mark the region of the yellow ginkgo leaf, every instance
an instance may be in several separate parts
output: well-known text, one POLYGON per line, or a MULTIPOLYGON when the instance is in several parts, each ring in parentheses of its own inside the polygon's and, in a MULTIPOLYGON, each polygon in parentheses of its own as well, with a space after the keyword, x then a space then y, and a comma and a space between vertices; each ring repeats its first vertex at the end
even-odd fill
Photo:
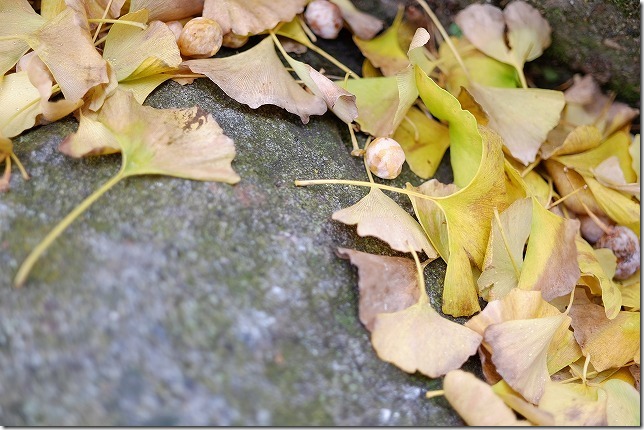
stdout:
POLYGON ((254 47, 239 54, 223 58, 192 60, 183 63, 194 72, 206 75, 221 88, 230 97, 255 109, 262 105, 271 104, 281 107, 292 113, 299 115, 303 123, 308 123, 309 115, 322 115, 327 109, 326 104, 322 98, 311 94, 302 89, 286 70, 276 53, 273 40, 268 36, 254 47))
POLYGON ((584 384, 568 383, 566 384, 549 381, 546 385, 545 391, 539 402, 539 408, 552 414, 555 420, 554 425, 559 426, 603 426, 607 425, 607 397, 605 391, 596 387, 588 386, 584 384))
POLYGON ((547 355, 550 344, 560 328, 569 326, 571 318, 563 314, 540 318, 508 321, 491 325, 485 330, 484 337, 485 342, 492 348, 492 360, 496 367, 497 371, 509 385, 527 400, 533 403, 537 403, 543 394, 546 382, 550 379, 547 364, 547 355))
POLYGON ((551 157, 578 153, 593 149, 600 145, 603 136, 597 127, 590 125, 582 125, 574 128, 572 131, 568 132, 567 128, 560 130, 558 126, 549 133, 547 140, 540 148, 540 154, 542 159, 547 159, 551 157))
POLYGON ((366 196, 353 206, 336 211, 331 218, 348 225, 357 225, 357 231, 359 236, 374 236, 386 242, 395 250, 402 252, 409 252, 410 247, 418 252, 425 252, 428 258, 435 259, 438 255, 428 239, 419 223, 395 202, 374 186, 366 196))
POLYGON ((517 286, 523 265, 523 252, 525 244, 530 234, 533 208, 532 199, 522 199, 516 201, 497 217, 492 219, 492 225, 481 276, 477 282, 481 296, 488 301, 501 299, 517 286))
POLYGON ((405 158, 411 169, 415 174, 424 179, 428 179, 434 175, 450 143, 448 128, 444 125, 430 117, 419 109, 412 107, 407 113, 406 117, 400 124, 392 137, 401 145, 405 154, 405 158))
POLYGON ((80 110, 79 126, 77 132, 66 137, 60 144, 59 149, 61 152, 72 157, 78 158, 91 155, 102 155, 120 152, 120 145, 115 135, 111 132, 109 128, 98 119, 98 114, 90 111, 84 112, 80 110))
POLYGON ((335 4, 340 8, 342 16, 352 33, 359 38, 365 40, 371 40, 382 29, 384 25, 383 21, 371 15, 356 9, 350 0, 331 0, 331 2, 335 4))
POLYGON ((641 423, 641 408, 640 393, 631 385, 623 381, 616 379, 611 379, 601 384, 601 388, 606 392, 607 402, 606 406, 607 414, 607 425, 612 426, 624 426, 639 427, 641 423))
POLYGON ((622 311, 613 319, 608 319, 602 306, 590 303, 586 304, 576 304, 571 307, 570 313, 575 337, 585 355, 590 357, 590 363, 600 372, 609 368, 620 367, 631 361, 639 359, 640 339, 640 312, 632 312, 622 311))
POLYGON ((338 255, 343 258, 349 258, 352 264, 358 267, 359 281, 359 319, 369 331, 373 330, 376 315, 382 313, 389 313, 403 310, 417 303, 419 298, 418 279, 416 268, 413 261, 406 258, 376 255, 349 249, 339 248, 338 255))
POLYGON ((499 133, 503 137, 505 145, 512 156, 527 166, 534 161, 541 145, 545 141, 549 131, 553 129, 559 121, 561 112, 565 104, 563 93, 558 91, 533 88, 529 89, 505 88, 495 88, 473 83, 467 88, 487 114, 489 121, 488 126, 499 133))
POLYGON ((619 158, 616 156, 610 156, 594 168, 590 170, 599 183, 605 186, 632 196, 639 199, 640 193, 640 184, 636 182, 631 183, 627 183, 619 162, 619 158))
POLYGON ((417 64, 415 68, 416 82, 420 96, 432 115, 448 123, 450 140, 450 157, 454 178, 454 183, 461 187, 465 187, 475 175, 481 162, 483 147, 482 140, 475 117, 468 111, 462 109, 460 104, 456 98, 436 84, 417 64))
MULTIPOLYGON (((469 320, 465 325, 483 336, 489 326, 507 321, 518 320, 524 320, 547 317, 557 316, 561 314, 558 309, 544 300, 538 291, 525 291, 518 289, 514 289, 502 299, 490 302, 482 312, 469 320)), ((548 372, 552 374, 565 367, 579 358, 582 353, 573 336, 571 331, 564 327, 555 333, 547 353, 547 362, 548 372)), ((491 346, 486 344, 484 339, 484 347, 491 349, 491 346)))
POLYGON ((599 291, 602 297, 606 316, 609 320, 615 318, 621 309, 622 303, 622 296, 620 291, 612 279, 615 272, 614 266, 616 261, 613 254, 613 266, 612 275, 606 273, 595 252, 603 250, 594 250, 580 235, 575 238, 577 250, 577 255, 579 267, 582 275, 582 279, 591 289, 591 291, 599 291))
POLYGON ((459 370, 452 370, 445 375, 443 386, 446 398, 450 404, 463 419, 468 426, 514 426, 521 424, 512 410, 504 404, 503 400, 497 396, 489 385, 475 377, 473 374, 459 370))
POLYGON ((470 355, 475 354, 482 337, 466 327, 441 317, 428 302, 420 302, 404 310, 393 313, 383 313, 377 315, 372 333, 372 344, 381 359, 394 364, 403 370, 409 373, 419 372, 433 378, 443 375, 451 370, 460 368, 470 355))
POLYGON ((617 281, 617 285, 620 290, 622 298, 622 305, 629 311, 639 311, 640 309, 641 296, 640 291, 641 287, 640 278, 640 271, 638 270, 630 277, 621 281, 617 281))
POLYGON ((511 388, 504 380, 501 379, 492 386, 493 392, 502 399, 504 403, 533 424, 541 426, 554 426, 554 418, 552 414, 546 411, 540 409, 536 406, 524 399, 523 396, 511 388))
POLYGON ((476 133, 483 142, 483 155, 475 175, 469 184, 455 193, 445 197, 434 197, 430 199, 411 198, 418 218, 439 252, 448 263, 443 292, 443 312, 455 316, 471 315, 479 310, 477 290, 470 265, 482 267, 494 210, 504 210, 508 205, 505 189, 504 165, 500 137, 482 126, 476 133), (439 227, 434 223, 443 221, 435 216, 435 207, 422 204, 421 200, 431 200, 444 214, 449 244, 449 256, 445 255, 444 246, 435 243, 444 243, 444 224, 439 227), (431 232, 440 232, 439 236, 431 232))
POLYGON ((577 251, 575 243, 575 238, 579 230, 579 220, 565 219, 549 211, 533 197, 532 214, 531 238, 528 242, 525 257, 525 263, 519 279, 518 288, 526 290, 540 290, 546 301, 568 294, 573 290, 580 273, 577 263, 577 251))
POLYGON ((640 135, 639 133, 633 136, 631 144, 629 146, 629 153, 631 156, 631 166, 636 175, 636 182, 640 184, 640 174, 641 152, 641 148, 640 135))
POLYGON ((358 37, 354 36, 353 40, 362 53, 373 65, 381 70, 384 76, 392 76, 406 68, 410 64, 406 53, 400 45, 398 33, 403 17, 403 9, 400 8, 391 26, 380 35, 369 40, 365 40, 358 37))
POLYGON ((290 22, 298 14, 304 11, 307 0, 205 0, 202 16, 217 21, 221 27, 224 34, 232 31, 234 33, 241 36, 254 35, 273 28, 280 22, 290 22))
MULTIPOLYGON (((103 56, 111 65, 119 82, 144 78, 172 70, 179 66, 182 60, 173 32, 163 23, 159 21, 152 21, 145 30, 134 26, 114 24, 111 28, 106 38, 103 56)), ((149 21, 148 10, 140 10, 122 16, 120 19, 144 24, 149 21)), ((168 79, 172 76, 168 75, 168 79)))
POLYGON ((616 223, 627 227, 634 231, 639 237, 640 227, 640 204, 631 199, 620 192, 604 186, 592 177, 585 176, 584 179, 598 204, 605 213, 616 223))
POLYGON ((38 89, 33 86, 30 81, 26 70, 18 73, 13 73, 6 75, 0 83, 0 106, 2 106, 2 110, 0 110, 0 135, 10 138, 18 135, 23 131, 32 127, 35 125, 37 116, 43 112, 39 103, 41 98, 38 89))

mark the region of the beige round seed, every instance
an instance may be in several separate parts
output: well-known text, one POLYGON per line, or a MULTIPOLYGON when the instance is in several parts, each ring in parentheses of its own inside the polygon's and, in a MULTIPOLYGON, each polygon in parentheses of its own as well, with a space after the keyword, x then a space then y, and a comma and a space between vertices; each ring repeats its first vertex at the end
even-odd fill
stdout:
POLYGON ((246 44, 249 38, 248 36, 241 36, 236 34, 231 31, 223 36, 223 41, 222 45, 227 48, 231 48, 234 49, 239 48, 246 44))
POLYGON ((395 179, 400 173, 405 160, 405 155, 403 150, 399 144, 394 139, 388 138, 377 138, 369 144, 366 150, 365 157, 366 163, 371 172, 375 175, 383 179, 395 179))
POLYGON ((318 36, 325 39, 335 39, 338 35, 343 25, 343 20, 340 8, 327 0, 314 0, 308 4, 304 16, 307 23, 313 32, 318 36))
POLYGON ((627 278, 637 271, 640 267, 640 251, 639 240, 635 233, 627 227, 621 226, 617 226, 612 228, 609 232, 604 234, 594 245, 595 248, 608 248, 612 250, 617 259, 617 263, 616 272, 613 278, 622 280, 627 278))
POLYGON ((187 57, 202 58, 209 58, 216 54, 222 45, 222 41, 223 37, 221 28, 217 22, 208 18, 199 17, 191 20, 186 23, 177 42, 182 55, 187 57))

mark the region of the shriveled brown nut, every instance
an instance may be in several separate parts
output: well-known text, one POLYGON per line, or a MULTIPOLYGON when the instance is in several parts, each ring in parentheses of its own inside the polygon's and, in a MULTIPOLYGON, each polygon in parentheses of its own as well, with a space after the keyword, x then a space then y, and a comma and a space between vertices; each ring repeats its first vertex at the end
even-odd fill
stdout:
POLYGON ((183 30, 183 26, 181 22, 177 21, 171 21, 166 23, 169 29, 173 32, 175 36, 175 40, 178 42, 179 39, 182 31, 183 30))
POLYGON ((395 179, 400 173, 405 160, 405 155, 403 149, 394 139, 388 138, 377 138, 369 144, 366 150, 365 157, 367 166, 372 173, 383 179, 395 179))
POLYGON ((223 41, 222 45, 225 47, 234 49, 239 48, 246 44, 249 38, 248 36, 241 36, 236 34, 232 32, 228 32, 223 37, 223 41))
POLYGON ((222 45, 222 31, 220 25, 215 21, 208 18, 199 17, 191 20, 186 23, 177 42, 182 55, 187 57, 202 58, 209 58, 216 54, 222 45))
POLYGON ((595 248, 607 248, 612 250, 617 259, 617 266, 614 278, 622 280, 627 278, 637 271, 640 266, 640 248, 638 238, 633 231, 626 227, 622 226, 615 226, 609 232, 604 234, 594 245, 595 248))
POLYGON ((308 4, 304 15, 306 22, 314 33, 320 37, 326 39, 335 39, 338 35, 343 25, 343 20, 340 8, 327 0, 314 0, 308 4))

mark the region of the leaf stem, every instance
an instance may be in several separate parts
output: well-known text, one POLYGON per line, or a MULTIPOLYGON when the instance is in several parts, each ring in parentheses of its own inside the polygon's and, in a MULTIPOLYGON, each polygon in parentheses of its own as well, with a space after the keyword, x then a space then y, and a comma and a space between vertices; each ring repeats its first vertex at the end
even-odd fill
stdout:
POLYGON ((136 21, 123 20, 117 19, 113 19, 96 18, 92 19, 88 19, 88 22, 93 23, 104 23, 119 24, 123 24, 133 26, 140 28, 144 30, 147 29, 147 25, 136 21))
POLYGON ((546 207, 548 210, 556 206, 564 201, 571 196, 572 196, 581 191, 585 190, 589 187, 585 183, 585 185, 572 191, 572 192, 564 196, 553 202, 546 207))
POLYGON ((443 26, 440 22, 438 18, 424 0, 416 0, 421 7, 429 16, 432 21, 436 26, 441 35, 444 39, 445 42, 452 51, 457 61, 461 67, 467 78, 467 79, 471 81, 471 76, 460 55, 443 26))
POLYGON ((497 208, 495 206, 494 213, 495 219, 498 225, 501 236, 515 273, 517 280, 519 279, 521 274, 517 264, 514 259, 512 253, 509 243, 508 239, 503 228, 497 208))
POLYGON ((420 295, 419 299, 417 303, 423 305, 429 303, 429 297, 426 290, 425 283, 423 268, 421 264, 415 249, 413 247, 409 242, 407 242, 410 251, 414 259, 417 271, 418 281, 418 287, 420 291, 420 295))
POLYGON ((100 187, 78 205, 54 227, 40 243, 34 248, 21 265, 14 280, 14 286, 18 288, 23 286, 31 270, 36 262, 55 240, 58 236, 64 232, 74 220, 86 210, 99 198, 122 179, 127 176, 124 172, 123 167, 119 172, 100 187))
POLYGON ((351 155, 354 156, 358 157, 363 156, 366 149, 366 145, 364 149, 360 149, 353 128, 352 124, 347 124, 349 129, 350 136, 353 148, 352 152, 351 150, 351 155))
POLYGON ((438 198, 429 196, 424 194, 378 183, 372 183, 360 181, 348 180, 324 179, 321 180, 297 180, 293 182, 297 186, 324 185, 348 185, 366 187, 373 187, 406 195, 432 201, 443 200, 439 196, 438 198))
MULTIPOLYGON (((92 42, 95 43, 103 25, 103 22, 100 22, 97 27, 95 33, 93 37, 92 42)), ((112 4, 113 0, 109 0, 109 1, 103 12, 102 19, 105 19, 112 4)))
POLYGON ((445 391, 443 390, 436 390, 432 391, 428 391, 425 396, 428 400, 429 399, 436 397, 443 396, 445 395, 445 391))
POLYGON ((19 159, 15 154, 16 153, 11 152, 10 156, 14 161, 20 172, 24 180, 28 180, 31 178, 30 177, 23 165, 19 159))
POLYGON ((327 60, 346 73, 351 75, 355 79, 360 79, 360 77, 354 72, 325 51, 320 48, 313 43, 309 43, 305 45, 305 46, 318 54, 327 60))

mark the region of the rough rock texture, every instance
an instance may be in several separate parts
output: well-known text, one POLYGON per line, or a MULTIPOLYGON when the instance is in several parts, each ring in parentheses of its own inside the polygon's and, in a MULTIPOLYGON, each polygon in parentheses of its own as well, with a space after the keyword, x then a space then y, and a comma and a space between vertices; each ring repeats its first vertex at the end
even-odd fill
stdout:
MULTIPOLYGON (((564 82, 573 73, 590 73, 608 90, 614 91, 619 99, 639 109, 640 99, 640 41, 641 33, 640 22, 641 16, 640 3, 633 0, 526 0, 540 11, 549 22, 553 30, 553 43, 538 60, 527 65, 527 72, 539 79, 538 86, 554 86, 564 82)), ((470 0, 426 0, 446 26, 453 21, 453 16, 469 4, 477 2, 470 0)), ((397 4, 407 4, 402 0, 383 0, 382 12, 391 20, 397 4)), ((509 1, 507 0, 492 0, 486 2, 503 8, 509 1)))

